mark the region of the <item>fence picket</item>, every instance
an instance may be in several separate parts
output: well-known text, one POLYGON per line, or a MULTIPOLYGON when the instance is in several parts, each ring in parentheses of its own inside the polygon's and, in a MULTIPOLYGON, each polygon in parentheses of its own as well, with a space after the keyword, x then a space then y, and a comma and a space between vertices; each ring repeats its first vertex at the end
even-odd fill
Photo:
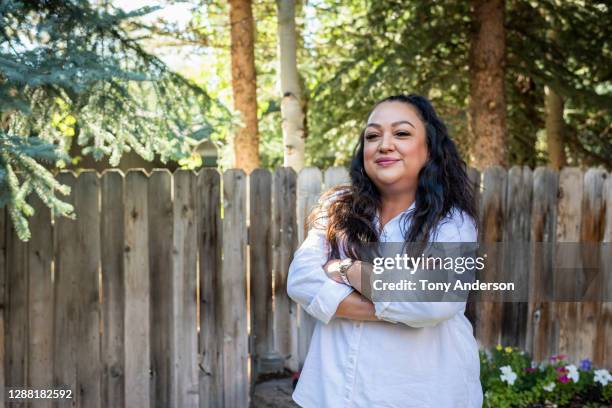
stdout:
POLYGON ((221 354, 223 342, 223 332, 220 328, 222 321, 222 298, 220 294, 222 278, 222 252, 221 195, 221 177, 217 169, 202 169, 198 175, 198 183, 197 187, 198 197, 199 278, 200 282, 200 317, 199 354, 201 362, 200 373, 200 408, 221 408, 223 403, 223 376, 221 354))
MULTIPOLYGON (((547 358, 550 350, 552 350, 552 329, 551 325, 552 307, 550 303, 543 301, 543 294, 552 292, 552 285, 553 281, 552 272, 552 258, 543 258, 533 251, 530 264, 529 297, 527 332, 527 349, 538 362, 547 358)), ((534 172, 533 179, 534 180, 530 240, 535 249, 536 242, 554 242, 555 238, 558 179, 558 174, 553 170, 539 166, 534 172)))
MULTIPOLYGON (((28 312, 28 383, 30 387, 39 389, 48 388, 53 384, 52 370, 53 366, 53 293, 51 264, 53 248, 53 231, 51 221, 51 212, 37 195, 33 195, 30 200, 35 213, 30 220, 30 228, 37 233, 32 235, 28 245, 28 271, 29 275, 28 312)), ((38 401, 37 407, 51 407, 51 400, 38 401)))
POLYGON ((172 406, 179 408, 197 408, 199 395, 198 370, 197 350, 198 346, 197 329, 197 296, 196 265, 197 241, 195 193, 196 183, 196 175, 191 171, 178 169, 174 174, 174 204, 173 213, 174 217, 172 287, 172 297, 173 301, 171 354, 172 364, 171 376, 172 406))
MULTIPOLYGON (((593 260, 599 260, 599 245, 591 245, 601 243, 604 231, 605 213, 604 184, 608 173, 602 169, 591 168, 584 173, 584 190, 582 206, 581 241, 590 244, 583 250, 583 266, 582 273, 579 277, 578 288, 588 299, 601 299, 601 293, 603 286, 602 275, 596 273, 595 269, 590 267, 593 260)), ((580 356, 590 356, 596 365, 602 364, 604 360, 604 326, 600 324, 603 313, 601 303, 593 301, 584 301, 579 304, 578 315, 576 353, 580 356)))
POLYGON ((252 377, 251 384, 258 373, 282 371, 284 365, 284 361, 274 347, 274 314, 272 298, 273 278, 272 245, 272 175, 268 169, 256 169, 250 176, 249 210, 250 214, 249 236, 250 254, 250 272, 251 336, 253 336, 253 352, 252 373, 257 374, 252 377))
MULTIPOLYGON (((54 282, 54 348, 53 355, 55 359, 53 369, 54 387, 72 390, 72 397, 76 399, 77 370, 76 372, 78 315, 78 288, 76 284, 78 277, 78 258, 79 244, 77 236, 77 221, 64 217, 56 217, 54 243, 55 259, 54 282)), ((76 189, 77 180, 75 174, 69 171, 61 171, 58 177, 59 182, 72 188, 70 194, 62 199, 69 204, 75 205, 76 189)), ((72 406, 72 401, 61 398, 58 402, 57 407, 67 407, 72 406)))
MULTIPOLYGON (((503 241, 509 243, 514 247, 520 246, 526 251, 529 238, 533 183, 531 170, 527 167, 514 166, 508 172, 507 191, 506 198, 507 202, 504 213, 504 231, 503 241)), ((515 302, 502 303, 502 315, 501 330, 502 344, 524 349, 527 317, 527 302, 515 302)), ((524 293, 527 288, 528 278, 529 259, 526 257, 506 256, 504 263, 503 281, 516 283, 518 293, 524 293)))
POLYGON ((609 257, 612 250, 612 173, 608 173, 604 188, 605 206, 606 210, 604 226, 604 233, 602 239, 602 252, 599 265, 604 276, 605 280, 603 287, 602 299, 605 301, 602 304, 602 314, 600 323, 604 328, 604 345, 605 343, 603 367, 612 368, 612 262, 609 261, 609 257))
MULTIPOLYGON (((557 210, 556 238, 560 249, 564 242, 580 242, 581 207, 583 196, 583 173, 579 168, 567 167, 559 172, 559 182, 557 210)), ((550 353, 562 353, 574 357, 576 349, 575 335, 576 331, 577 302, 556 302, 551 305, 553 316, 552 320, 553 330, 553 340, 556 347, 550 353)), ((575 275, 559 274, 555 278, 555 295, 572 297, 575 293, 576 287, 575 275)), ((556 253, 557 262, 568 262, 576 254, 561 250, 556 253)))
POLYGON ((225 172, 223 176, 223 204, 224 208, 223 223, 223 252, 221 290, 221 309, 223 337, 222 347, 223 365, 223 406, 230 408, 239 408, 248 406, 249 397, 248 364, 248 331, 246 315, 246 246, 247 240, 246 217, 246 174, 241 170, 232 169, 225 172))
POLYGON ((151 363, 150 359, 151 345, 150 275, 149 264, 148 207, 147 195, 148 179, 146 174, 141 170, 129 170, 125 178, 125 205, 124 209, 125 227, 124 269, 125 275, 125 406, 130 407, 149 407, 151 403, 151 363))
MULTIPOLYGON (((482 227, 479 232, 481 242, 494 243, 502 241, 503 235, 504 214, 506 202, 507 172, 499 166, 493 166, 486 169, 483 174, 483 186, 481 198, 481 212, 482 216, 481 223, 482 227)), ((500 302, 482 301, 477 307, 477 318, 475 330, 480 344, 486 348, 493 347, 501 341, 501 323, 502 311, 500 302)), ((483 281, 491 282, 500 281, 502 274, 502 265, 489 265, 484 271, 483 281)), ((498 258, 493 254, 489 254, 493 260, 498 258)))
POLYGON ((125 402, 124 383, 125 379, 124 370, 124 317, 125 293, 123 259, 124 227, 124 175, 118 170, 106 170, 101 177, 101 205, 100 224, 102 286, 102 307, 101 311, 102 327, 101 357, 102 361, 102 407, 124 408, 125 402))
POLYGON ((5 385, 7 385, 5 372, 6 358, 6 345, 5 328, 7 309, 6 298, 7 292, 7 285, 6 250, 7 252, 6 240, 8 232, 8 220, 6 219, 7 213, 6 208, 1 208, 0 211, 0 408, 4 408, 6 395, 5 385))
MULTIPOLYGON (((305 240, 308 230, 307 219, 311 211, 316 204, 321 193, 322 183, 322 175, 320 169, 313 167, 309 167, 301 170, 298 176, 297 183, 297 221, 298 247, 305 240)), ((315 319, 298 305, 296 305, 297 313, 298 339, 298 350, 299 368, 304 364, 315 324, 315 319)))

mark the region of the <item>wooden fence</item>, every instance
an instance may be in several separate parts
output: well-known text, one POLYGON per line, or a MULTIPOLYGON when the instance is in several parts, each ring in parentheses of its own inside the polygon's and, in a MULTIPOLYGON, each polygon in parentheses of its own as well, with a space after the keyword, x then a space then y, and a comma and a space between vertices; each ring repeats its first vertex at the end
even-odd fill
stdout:
MULTIPOLYGON (((70 388, 75 401, 60 400, 58 406, 107 407, 247 407, 254 376, 280 362, 293 371, 304 361, 314 321, 286 295, 287 269, 294 251, 304 238, 304 219, 322 190, 347 180, 346 170, 305 168, 297 177, 293 170, 281 167, 274 172, 258 168, 249 178, 240 170, 217 171, 207 168, 199 172, 155 170, 149 175, 141 171, 105 171, 101 176, 89 170, 77 175, 63 171, 57 178, 73 188, 67 200, 74 205, 78 219, 54 218, 38 198, 31 198, 37 214, 31 219, 32 239, 26 244, 18 240, 5 211, 0 211, 0 407, 7 396, 5 387, 70 388)), ((603 170, 566 168, 559 173, 543 168, 491 168, 481 174, 470 169, 470 178, 480 187, 478 197, 481 214, 480 240, 486 242, 507 241, 612 242, 612 178, 603 170)), ((467 310, 480 345, 487 348, 499 343, 527 348, 538 360, 558 352, 568 353, 573 360, 589 356, 599 365, 612 366, 612 303, 545 304, 534 297, 525 303, 470 303, 467 310)), ((535 261, 516 262, 512 273, 533 283, 539 278, 535 261)), ((56 406, 49 401, 39 401, 35 406, 56 406)))

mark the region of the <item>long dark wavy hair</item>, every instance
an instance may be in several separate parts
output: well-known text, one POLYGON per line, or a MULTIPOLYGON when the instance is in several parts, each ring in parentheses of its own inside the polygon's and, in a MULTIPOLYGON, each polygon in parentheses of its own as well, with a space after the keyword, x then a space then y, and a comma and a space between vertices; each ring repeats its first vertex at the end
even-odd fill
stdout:
MULTIPOLYGON (((414 208, 403 216, 405 242, 426 245, 437 224, 454 208, 461 210, 477 222, 477 214, 472 183, 468 179, 465 162, 461 159, 455 144, 449 136, 447 128, 443 121, 439 118, 429 100, 422 96, 414 94, 401 94, 388 97, 376 103, 368 115, 380 104, 386 102, 402 102, 414 108, 425 126, 429 158, 419 173, 414 208), (412 220, 409 229, 407 225, 410 213, 412 220)), ((354 150, 350 171, 350 185, 338 186, 327 191, 321 198, 319 206, 312 211, 309 221, 312 226, 321 217, 327 217, 326 237, 331 246, 329 259, 339 258, 340 244, 345 254, 354 259, 361 259, 360 253, 363 243, 379 242, 379 232, 375 224, 376 213, 381 207, 381 198, 378 190, 365 171, 364 160, 364 147, 365 125, 354 150), (328 200, 332 195, 337 196, 334 200, 328 200)))

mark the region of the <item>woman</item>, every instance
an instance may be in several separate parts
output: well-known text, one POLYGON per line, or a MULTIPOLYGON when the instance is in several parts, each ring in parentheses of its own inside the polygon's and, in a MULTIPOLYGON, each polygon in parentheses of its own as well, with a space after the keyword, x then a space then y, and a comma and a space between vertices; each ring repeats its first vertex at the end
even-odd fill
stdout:
POLYGON ((362 132, 352 160, 349 186, 334 189, 326 194, 311 216, 311 228, 305 241, 296 252, 289 269, 287 289, 289 296, 317 320, 310 346, 293 398, 302 407, 482 407, 482 397, 478 348, 471 325, 464 314, 466 302, 373 302, 362 294, 361 262, 357 260, 359 244, 365 242, 477 242, 476 213, 471 186, 465 172, 465 163, 461 160, 444 124, 426 98, 414 94, 388 97, 375 105, 362 132))

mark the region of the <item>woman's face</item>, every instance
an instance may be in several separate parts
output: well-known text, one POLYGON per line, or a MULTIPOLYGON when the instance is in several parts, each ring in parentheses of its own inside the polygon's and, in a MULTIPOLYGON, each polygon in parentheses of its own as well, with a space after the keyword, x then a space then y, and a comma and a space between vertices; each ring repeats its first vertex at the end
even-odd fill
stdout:
POLYGON ((395 102, 384 102, 377 106, 368 119, 364 136, 364 164, 366 173, 382 193, 394 193, 416 188, 419 171, 426 163, 428 156, 428 151, 424 124, 413 107, 405 103, 395 102))

